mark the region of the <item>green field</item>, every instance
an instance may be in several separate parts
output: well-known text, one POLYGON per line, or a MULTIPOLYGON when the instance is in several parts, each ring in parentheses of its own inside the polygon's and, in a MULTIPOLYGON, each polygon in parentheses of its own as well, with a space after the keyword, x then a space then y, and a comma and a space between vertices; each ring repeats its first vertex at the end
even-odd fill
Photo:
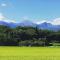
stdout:
POLYGON ((54 47, 2 47, 1 45, 0 50, 0 60, 60 60, 60 48, 54 47))

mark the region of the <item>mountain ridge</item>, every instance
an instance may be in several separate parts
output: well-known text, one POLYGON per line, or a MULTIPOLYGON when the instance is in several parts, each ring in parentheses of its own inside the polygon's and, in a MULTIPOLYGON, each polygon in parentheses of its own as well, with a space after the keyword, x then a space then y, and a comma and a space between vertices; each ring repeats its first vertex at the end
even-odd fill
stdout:
POLYGON ((18 23, 10 22, 0 21, 0 25, 3 25, 8 26, 12 28, 14 28, 18 26, 26 27, 24 26, 29 27, 27 26, 36 27, 36 26, 40 29, 44 29, 58 31, 56 30, 60 30, 60 25, 54 25, 50 23, 44 22, 40 24, 37 24, 30 21, 23 21, 18 23))

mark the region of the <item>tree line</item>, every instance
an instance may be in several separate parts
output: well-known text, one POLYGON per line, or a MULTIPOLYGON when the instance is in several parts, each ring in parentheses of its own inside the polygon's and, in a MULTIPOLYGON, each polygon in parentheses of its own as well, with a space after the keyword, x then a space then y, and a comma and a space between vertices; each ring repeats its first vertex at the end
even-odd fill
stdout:
POLYGON ((60 31, 56 31, 46 30, 42 30, 37 27, 23 27, 19 26, 15 28, 11 28, 7 26, 0 25, 0 46, 52 46, 54 42, 55 43, 60 43, 60 31))

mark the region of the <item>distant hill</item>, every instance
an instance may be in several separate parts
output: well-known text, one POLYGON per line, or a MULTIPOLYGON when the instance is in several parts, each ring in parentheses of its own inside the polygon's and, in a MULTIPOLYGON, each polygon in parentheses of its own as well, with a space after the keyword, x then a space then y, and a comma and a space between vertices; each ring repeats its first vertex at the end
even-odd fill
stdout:
POLYGON ((8 22, 10 23, 4 21, 0 21, 0 25, 8 26, 9 27, 13 28, 17 26, 17 24, 12 22, 8 22))
POLYGON ((55 31, 60 30, 60 25, 54 25, 50 23, 44 22, 45 23, 38 24, 38 28, 41 29, 53 30, 55 31))
POLYGON ((19 26, 24 26, 22 27, 27 26, 36 27, 37 24, 34 23, 30 21, 25 20, 27 21, 23 21, 17 24, 19 26))
POLYGON ((50 23, 44 22, 40 24, 36 24, 30 21, 24 21, 17 23, 9 22, 9 23, 4 21, 0 21, 0 25, 8 26, 9 27, 14 28, 18 26, 20 26, 25 27, 23 26, 29 27, 27 26, 32 27, 36 27, 36 26, 40 29, 44 29, 58 31, 56 30, 60 30, 60 25, 54 25, 50 23))

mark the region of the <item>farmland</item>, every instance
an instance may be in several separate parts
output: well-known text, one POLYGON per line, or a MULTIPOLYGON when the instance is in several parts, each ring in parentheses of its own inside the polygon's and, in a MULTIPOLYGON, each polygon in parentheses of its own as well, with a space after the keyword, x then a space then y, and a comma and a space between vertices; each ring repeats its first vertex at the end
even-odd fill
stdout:
POLYGON ((58 47, 3 47, 5 46, 2 47, 1 45, 0 50, 0 60, 60 60, 60 48, 58 47))

